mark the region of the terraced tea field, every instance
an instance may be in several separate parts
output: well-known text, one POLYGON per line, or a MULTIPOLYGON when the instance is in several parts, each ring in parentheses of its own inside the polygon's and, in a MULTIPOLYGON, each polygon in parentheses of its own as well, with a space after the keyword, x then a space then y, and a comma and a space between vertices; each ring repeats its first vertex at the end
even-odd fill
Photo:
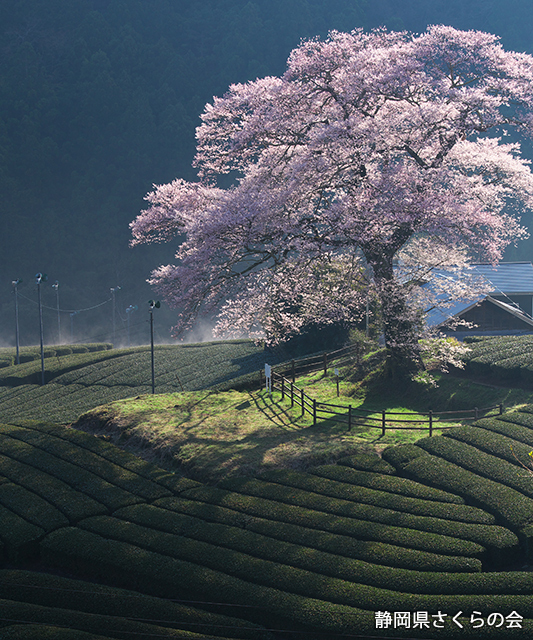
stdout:
POLYGON ((529 408, 480 421, 475 426, 454 428, 445 435, 387 449, 382 457, 361 454, 343 459, 340 464, 318 466, 307 472, 274 470, 256 477, 235 477, 210 486, 166 472, 88 434, 58 425, 40 424, 29 427, 0 426, 0 541, 3 567, 0 571, 0 638, 58 637, 57 628, 68 627, 75 637, 125 638, 137 634, 151 638, 285 638, 378 636, 436 638, 529 637, 533 629, 533 572, 511 570, 531 561, 530 541, 533 536, 533 479, 523 467, 533 446, 533 409, 529 408), (379 627, 377 611, 391 615, 389 627, 379 627), (48 576, 53 569, 68 577, 48 576))
MULTIPOLYGON (((82 413, 102 404, 151 392, 151 356, 149 347, 137 347, 129 349, 109 349, 110 345, 93 345, 94 350, 81 353, 65 353, 72 348, 49 348, 45 360, 45 385, 41 386, 41 365, 39 352, 34 348, 22 349, 22 364, 13 365, 14 349, 0 351, 0 378, 0 421, 19 423, 33 419, 64 423, 74 422, 82 413)), ((156 392, 162 393, 210 388, 225 388, 231 381, 232 385, 254 381, 258 384, 258 372, 264 365, 265 356, 262 348, 247 340, 183 345, 158 346, 155 350, 156 392)), ((269 359, 273 364, 274 358, 270 355, 269 359)))
POLYGON ((529 388, 533 388, 533 335, 525 335, 523 336, 501 336, 477 338, 472 338, 468 346, 472 349, 467 358, 467 371, 472 375, 489 378, 500 384, 519 384, 529 388))
MULTIPOLYGON (((47 384, 41 387, 33 379, 40 374, 40 361, 0 367, 2 420, 0 426, 0 640, 55 638, 71 640, 122 638, 254 639, 258 640, 380 637, 434 639, 529 638, 533 631, 533 472, 529 454, 533 447, 533 404, 450 430, 440 435, 386 448, 381 456, 360 453, 303 470, 276 468, 250 475, 229 475, 212 483, 200 482, 164 470, 97 437, 64 425, 87 409, 120 396, 133 396, 149 390, 149 350, 137 349, 117 351, 106 349, 76 354, 51 353, 46 360, 47 384), (48 414, 55 423, 42 420, 48 414)), ((159 348, 156 354, 158 384, 175 391, 172 375, 190 389, 226 383, 234 376, 250 380, 261 366, 265 355, 248 341, 205 346, 202 359, 189 347, 159 348)))

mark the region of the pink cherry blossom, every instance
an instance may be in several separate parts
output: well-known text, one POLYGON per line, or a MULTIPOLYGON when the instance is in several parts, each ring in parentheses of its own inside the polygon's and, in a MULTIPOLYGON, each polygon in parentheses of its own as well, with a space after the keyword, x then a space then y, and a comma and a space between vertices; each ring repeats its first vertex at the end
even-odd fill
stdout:
POLYGON ((530 135, 533 129, 533 57, 504 50, 495 35, 435 25, 420 35, 382 30, 333 33, 325 40, 308 40, 291 52, 284 75, 231 86, 226 94, 206 106, 197 135, 198 183, 179 180, 155 188, 147 197, 148 206, 132 224, 133 244, 185 237, 177 253, 177 264, 156 269, 150 281, 182 312, 178 329, 188 326, 203 308, 219 314, 219 330, 253 331, 275 342, 295 333, 308 322, 357 321, 369 290, 366 272, 372 275, 372 289, 379 297, 386 343, 393 362, 417 361, 419 311, 407 302, 411 293, 393 268, 400 251, 418 238, 428 238, 434 247, 467 247, 472 256, 498 261, 507 245, 525 236, 519 213, 533 205, 533 177, 517 142, 506 142, 507 134, 530 135), (232 187, 220 188, 220 175, 236 175, 232 187))

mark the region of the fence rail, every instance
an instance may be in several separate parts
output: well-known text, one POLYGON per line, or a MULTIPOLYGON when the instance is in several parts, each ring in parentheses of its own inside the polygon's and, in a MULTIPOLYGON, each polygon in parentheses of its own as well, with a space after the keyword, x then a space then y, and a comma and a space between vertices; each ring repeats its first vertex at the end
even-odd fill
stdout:
POLYGON ((381 411, 381 415, 376 417, 370 414, 377 412, 369 410, 355 409, 351 405, 345 406, 318 402, 294 384, 294 380, 290 380, 277 372, 271 370, 271 391, 278 387, 283 401, 287 395, 290 399, 292 409, 295 405, 300 406, 302 418, 306 412, 312 415, 315 427, 319 417, 325 417, 347 425, 349 432, 353 426, 363 427, 380 428, 384 436, 387 430, 399 430, 404 429, 429 431, 431 437, 435 428, 440 429, 450 428, 450 426, 440 426, 439 418, 445 417, 460 420, 476 420, 493 412, 500 416, 503 412, 503 405, 501 404, 485 408, 476 408, 469 410, 435 412, 431 411, 418 413, 416 418, 399 418, 395 416, 405 416, 405 413, 381 411), (410 426, 415 424, 420 426, 410 426))
POLYGON ((358 364, 362 357, 364 351, 361 345, 356 344, 347 346, 332 352, 319 354, 296 360, 294 359, 287 363, 276 365, 272 369, 276 368, 276 374, 287 377, 291 377, 294 384, 296 376, 306 373, 323 369, 326 376, 329 361, 336 359, 336 366, 342 366, 355 360, 358 364))

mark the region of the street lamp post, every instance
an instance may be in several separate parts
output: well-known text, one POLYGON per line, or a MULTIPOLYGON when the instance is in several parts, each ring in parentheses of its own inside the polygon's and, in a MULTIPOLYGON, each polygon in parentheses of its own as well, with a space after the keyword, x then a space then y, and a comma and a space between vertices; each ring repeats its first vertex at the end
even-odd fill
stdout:
POLYGON ((20 364, 20 351, 19 328, 19 324, 18 301, 18 285, 23 282, 21 278, 12 281, 13 291, 15 298, 15 309, 16 331, 16 365, 20 364))
POLYGON ((154 342, 153 319, 153 312, 154 308, 160 308, 160 302, 158 301, 151 300, 147 303, 149 304, 150 318, 150 327, 151 349, 151 370, 152 390, 152 394, 155 394, 155 371, 154 348, 154 342))
POLYGON ((60 319, 59 296, 59 282, 56 280, 54 284, 52 284, 52 288, 54 288, 56 292, 57 317, 58 329, 58 345, 62 344, 61 343, 61 324, 60 319))
POLYGON ((36 276, 36 280, 38 295, 39 318, 40 336, 41 366, 41 384, 44 385, 45 383, 44 360, 44 343, 43 324, 42 311, 41 288, 41 283, 47 281, 47 274, 37 273, 36 276))

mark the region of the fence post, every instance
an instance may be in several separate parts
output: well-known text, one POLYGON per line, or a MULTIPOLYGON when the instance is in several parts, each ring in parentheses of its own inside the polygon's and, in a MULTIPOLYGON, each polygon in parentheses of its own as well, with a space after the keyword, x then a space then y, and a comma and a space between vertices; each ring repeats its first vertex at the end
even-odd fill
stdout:
POLYGON ((317 417, 316 412, 316 399, 313 399, 313 426, 316 426, 317 417))
POLYGON ((500 403, 499 406, 499 414, 502 415, 503 413, 503 403, 500 403))
POLYGON ((429 434, 430 438, 432 436, 433 424, 433 413, 430 409, 429 414, 429 434))
POLYGON ((301 399, 302 417, 303 417, 305 413, 304 396, 304 392, 302 388, 301 390, 301 399))
POLYGON ((285 391, 284 384, 284 378, 282 375, 281 380, 281 399, 284 400, 285 391))
POLYGON ((294 405, 294 384, 295 383, 291 382, 290 387, 291 406, 292 409, 294 405))
POLYGON ((351 425, 352 419, 352 405, 349 405, 348 410, 348 430, 351 431, 351 429, 352 423, 351 425))
POLYGON ((328 375, 327 374, 327 354, 325 353, 323 354, 323 358, 324 376, 328 375))
POLYGON ((386 412, 384 411, 382 411, 382 436, 384 436, 386 432, 386 412))
POLYGON ((294 358, 291 362, 292 378, 292 382, 295 383, 295 362, 294 358))

